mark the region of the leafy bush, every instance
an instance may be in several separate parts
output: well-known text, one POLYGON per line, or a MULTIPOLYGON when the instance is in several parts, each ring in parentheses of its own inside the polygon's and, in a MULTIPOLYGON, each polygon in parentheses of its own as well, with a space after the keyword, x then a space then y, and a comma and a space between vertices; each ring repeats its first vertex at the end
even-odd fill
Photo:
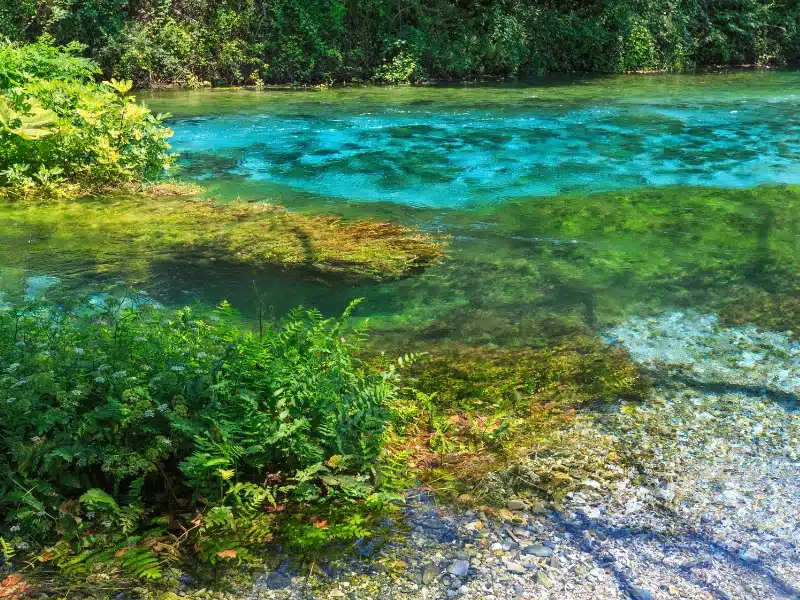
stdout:
POLYGON ((23 40, 47 31, 63 44, 75 39, 88 45, 108 76, 132 78, 137 85, 186 84, 196 80, 231 85, 266 82, 390 81, 403 82, 415 62, 414 77, 441 78, 522 75, 554 71, 616 72, 651 69, 683 70, 705 65, 728 64, 782 64, 800 59, 800 5, 794 0, 617 0, 586 2, 574 0, 534 0, 530 2, 503 0, 407 0, 401 3, 390 0, 197 0, 177 3, 120 3, 115 0, 89 0, 78 3, 61 0, 19 0, 7 8, 0 6, 0 34, 23 40), (401 55, 396 52, 398 42, 407 48, 401 55))
POLYGON ((0 43, 0 176, 0 188, 10 188, 12 196, 40 193, 59 195, 74 193, 77 189, 116 185, 159 176, 170 162, 168 139, 172 132, 161 125, 165 115, 154 115, 127 93, 131 87, 130 82, 111 81, 96 85, 92 78, 100 71, 95 63, 75 55, 82 47, 75 44, 62 48, 53 47, 47 39, 28 46, 0 43))
POLYGON ((227 304, 203 317, 188 308, 172 312, 156 307, 143 296, 103 296, 87 306, 35 300, 19 306, 4 305, 0 314, 0 502, 0 535, 16 550, 55 562, 70 572, 82 573, 94 562, 114 562, 137 577, 158 577, 161 562, 183 547, 194 548, 205 561, 249 557, 248 546, 271 539, 278 517, 290 520, 296 538, 309 525, 315 536, 297 543, 311 545, 353 533, 363 535, 365 517, 351 511, 339 523, 320 521, 319 511, 341 514, 341 505, 365 498, 364 510, 382 497, 374 491, 373 466, 381 450, 383 430, 390 416, 386 404, 395 394, 394 371, 370 372, 352 356, 364 336, 363 327, 347 327, 351 306, 340 319, 324 319, 317 311, 295 310, 281 323, 267 324, 259 334, 237 327, 227 304), (318 507, 311 517, 308 506, 318 507))

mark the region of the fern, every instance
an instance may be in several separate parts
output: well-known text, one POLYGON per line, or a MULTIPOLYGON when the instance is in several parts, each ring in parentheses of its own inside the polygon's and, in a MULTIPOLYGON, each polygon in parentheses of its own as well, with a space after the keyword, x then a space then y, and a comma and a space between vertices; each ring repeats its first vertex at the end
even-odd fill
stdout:
POLYGON ((15 551, 12 545, 8 542, 0 535, 0 554, 2 554, 3 560, 5 565, 9 565, 14 557, 15 555, 15 551))
POLYGON ((126 573, 134 577, 141 579, 154 580, 163 577, 163 571, 159 559, 155 554, 152 549, 145 546, 138 546, 127 551, 122 557, 122 566, 126 573))
POLYGON ((120 514, 120 507, 114 499, 104 491, 97 488, 92 488, 79 497, 80 501, 93 510, 100 510, 102 511, 109 510, 116 514, 120 514))

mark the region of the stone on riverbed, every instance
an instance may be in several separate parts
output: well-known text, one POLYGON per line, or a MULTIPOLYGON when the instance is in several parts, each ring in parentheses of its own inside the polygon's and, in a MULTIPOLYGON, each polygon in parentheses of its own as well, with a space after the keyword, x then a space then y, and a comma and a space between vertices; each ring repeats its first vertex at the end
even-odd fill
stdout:
POLYGON ((534 544, 523 549, 521 553, 543 558, 547 558, 551 557, 553 553, 552 549, 546 546, 539 544, 534 544))
POLYGON ((523 511, 527 509, 528 505, 524 501, 517 499, 512 499, 507 502, 507 509, 514 511, 523 511))
POLYGON ((455 560, 448 568, 448 572, 458 577, 462 577, 466 576, 469 570, 470 566, 469 561, 465 560, 455 560))

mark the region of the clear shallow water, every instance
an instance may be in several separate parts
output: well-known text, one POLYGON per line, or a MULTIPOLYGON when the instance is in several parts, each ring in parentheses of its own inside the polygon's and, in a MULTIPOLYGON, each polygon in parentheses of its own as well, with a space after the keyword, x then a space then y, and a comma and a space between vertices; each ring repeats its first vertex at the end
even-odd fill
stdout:
POLYGON ((419 88, 353 88, 312 91, 207 91, 157 94, 145 99, 155 109, 175 113, 173 146, 181 155, 185 175, 212 181, 222 178, 230 185, 245 185, 249 195, 288 195, 306 193, 358 201, 400 202, 415 206, 456 207, 513 198, 670 185, 749 187, 766 183, 800 183, 800 72, 754 72, 707 76, 667 76, 546 80, 526 86, 419 88))
POLYGON ((403 221, 449 237, 451 258, 442 265, 405 280, 367 285, 314 281, 297 274, 222 264, 200 265, 171 256, 147 254, 125 240, 103 239, 61 223, 21 224, 11 211, 0 208, 0 286, 24 293, 28 277, 57 276, 70 287, 90 290, 119 278, 144 289, 165 304, 216 303, 226 298, 248 315, 255 314, 254 280, 278 316, 297 304, 319 307, 326 315, 340 312, 353 298, 365 298, 358 314, 371 317, 379 346, 391 350, 451 343, 523 346, 549 344, 611 326, 629 317, 686 309, 719 315, 727 323, 754 322, 767 329, 800 329, 800 186, 786 184, 800 180, 800 73, 752 72, 721 75, 538 80, 535 86, 398 88, 360 88, 314 91, 209 91, 153 93, 144 98, 155 110, 174 112, 175 148, 183 154, 184 173, 196 177, 222 201, 238 197, 281 202, 291 209, 403 221))

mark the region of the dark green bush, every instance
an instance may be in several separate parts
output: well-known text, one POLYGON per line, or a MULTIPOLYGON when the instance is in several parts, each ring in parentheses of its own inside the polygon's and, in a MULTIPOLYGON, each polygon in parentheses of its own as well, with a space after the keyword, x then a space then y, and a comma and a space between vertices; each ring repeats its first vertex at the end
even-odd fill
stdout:
MULTIPOLYGON (((281 323, 266 325, 260 334, 236 326, 226 305, 203 317, 189 308, 172 312, 131 297, 120 299, 110 296, 79 307, 36 300, 21 306, 4 306, 0 312, 0 515, 0 535, 15 548, 46 552, 64 568, 111 557, 108 552, 151 550, 132 571, 139 576, 157 576, 158 546, 173 549, 189 539, 205 560, 248 557, 248 545, 271 539, 275 516, 301 506, 340 505, 342 501, 373 497, 373 471, 389 416, 386 403, 395 393, 394 372, 371 373, 352 357, 365 332, 346 326, 350 308, 341 319, 325 319, 316 311, 295 310, 281 323), (185 534, 170 536, 168 526, 185 534)), ((330 524, 330 537, 363 532, 358 521, 330 524)))
POLYGON ((17 39, 33 39, 42 32, 52 33, 61 44, 75 39, 88 45, 108 76, 131 78, 140 86, 174 83, 193 86, 203 82, 233 85, 262 82, 404 81, 412 77, 443 78, 526 75, 548 72, 617 72, 654 69, 681 70, 707 65, 783 64, 800 58, 800 5, 794 0, 618 0, 584 2, 576 0, 437 0, 426 2, 418 0, 194 0, 178 3, 123 3, 118 0, 93 0, 79 3, 49 0, 37 3, 21 0, 12 7, 0 8, 0 32, 17 39))

